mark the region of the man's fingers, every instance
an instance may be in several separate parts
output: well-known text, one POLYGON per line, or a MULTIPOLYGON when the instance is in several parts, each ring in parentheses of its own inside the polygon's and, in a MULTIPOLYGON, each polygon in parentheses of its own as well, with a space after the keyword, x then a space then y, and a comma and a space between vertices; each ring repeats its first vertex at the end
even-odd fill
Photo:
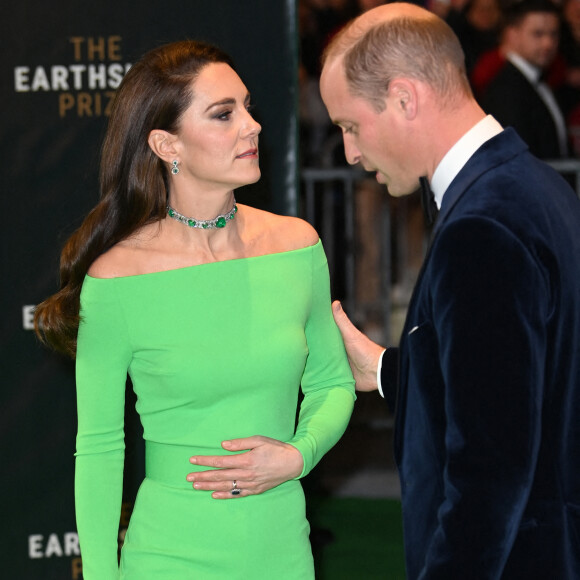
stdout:
POLYGON ((334 301, 332 305, 332 310, 335 321, 345 341, 360 338, 360 331, 356 328, 342 308, 340 301, 334 301))
POLYGON ((378 364, 384 348, 372 341, 354 326, 342 308, 340 302, 336 301, 332 303, 332 309, 334 318, 343 338, 350 365, 356 382, 356 390, 368 391, 377 389, 377 372, 378 364))

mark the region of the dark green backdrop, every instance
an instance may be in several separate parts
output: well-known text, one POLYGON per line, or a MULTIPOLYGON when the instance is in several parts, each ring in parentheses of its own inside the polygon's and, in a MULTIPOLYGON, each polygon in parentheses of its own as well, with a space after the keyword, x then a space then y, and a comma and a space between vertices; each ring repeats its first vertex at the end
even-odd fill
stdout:
MULTIPOLYGON (((296 213, 297 179, 296 91, 297 84, 296 0, 180 0, 130 2, 126 0, 35 2, 24 0, 5 8, 0 26, 1 109, 0 114, 0 188, 4 210, 1 231, 1 278, 0 391, 1 547, 0 576, 22 580, 81 578, 73 508, 73 455, 76 428, 73 365, 40 347, 30 328, 31 307, 57 289, 58 256, 63 242, 98 198, 97 179, 99 149, 106 121, 106 107, 126 66, 147 50, 164 42, 186 38, 202 39, 218 44, 233 56, 241 76, 251 92, 257 119, 262 125, 261 144, 262 182, 239 193, 238 200, 280 213, 296 213)), ((132 440, 139 438, 139 427, 131 416, 128 432, 129 453, 127 498, 128 508, 141 467, 140 452, 133 450, 132 440)))

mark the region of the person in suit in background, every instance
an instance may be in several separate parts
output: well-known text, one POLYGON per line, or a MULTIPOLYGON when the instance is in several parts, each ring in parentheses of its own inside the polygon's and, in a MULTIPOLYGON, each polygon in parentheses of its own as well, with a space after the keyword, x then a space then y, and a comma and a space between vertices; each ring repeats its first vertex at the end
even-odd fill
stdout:
POLYGON ((559 45, 559 53, 564 65, 564 78, 558 90, 558 100, 566 121, 571 144, 571 149, 577 157, 580 153, 580 0, 565 0, 562 4, 562 13, 563 19, 559 45))
POLYGON ((363 14, 338 36, 325 52, 320 90, 332 120, 342 129, 346 159, 372 171, 393 197, 407 195, 429 182, 440 210, 429 249, 411 300, 398 348, 383 348, 355 329, 337 301, 332 306, 344 339, 359 391, 380 389, 391 406, 396 398, 394 448, 401 481, 406 566, 409 580, 542 579, 570 580, 580 578, 580 467, 580 430, 577 426, 580 413, 580 200, 564 180, 546 164, 534 157, 516 132, 486 115, 473 97, 466 77, 462 51, 455 35, 439 17, 413 4, 392 3, 363 14))
POLYGON ((532 153, 542 159, 564 158, 568 156, 568 140, 565 119, 553 91, 543 78, 557 56, 561 21, 559 9, 552 0, 522 0, 509 4, 504 11, 504 27, 499 52, 507 58, 501 69, 483 92, 480 102, 484 110, 492 115, 505 126, 512 126, 529 146, 532 153))
POLYGON ((497 47, 499 39, 499 28, 501 13, 499 0, 468 0, 463 6, 459 7, 452 6, 445 19, 459 39, 461 45, 465 55, 466 69, 468 76, 481 55, 497 47))

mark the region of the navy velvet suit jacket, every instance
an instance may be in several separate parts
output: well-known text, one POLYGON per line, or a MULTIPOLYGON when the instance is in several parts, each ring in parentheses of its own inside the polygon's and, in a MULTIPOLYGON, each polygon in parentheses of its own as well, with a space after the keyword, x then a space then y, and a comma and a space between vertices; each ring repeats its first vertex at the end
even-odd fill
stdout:
POLYGON ((381 379, 387 395, 397 389, 395 453, 401 480, 405 544, 408 579, 475 580, 482 579, 563 580, 580 578, 580 200, 559 175, 530 154, 525 143, 509 128, 483 145, 462 169, 445 194, 432 242, 410 303, 399 348, 385 351, 381 379))

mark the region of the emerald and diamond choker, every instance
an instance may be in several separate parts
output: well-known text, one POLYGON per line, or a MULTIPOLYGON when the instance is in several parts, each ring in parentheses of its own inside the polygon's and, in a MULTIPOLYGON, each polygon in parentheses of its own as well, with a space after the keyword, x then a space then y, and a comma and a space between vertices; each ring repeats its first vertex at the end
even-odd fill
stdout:
POLYGON ((167 212, 168 216, 192 228, 209 229, 223 228, 226 226, 227 222, 233 219, 238 210, 235 200, 232 209, 225 213, 217 216, 216 218, 208 220, 200 220, 182 215, 175 209, 168 205, 167 206, 167 212))

